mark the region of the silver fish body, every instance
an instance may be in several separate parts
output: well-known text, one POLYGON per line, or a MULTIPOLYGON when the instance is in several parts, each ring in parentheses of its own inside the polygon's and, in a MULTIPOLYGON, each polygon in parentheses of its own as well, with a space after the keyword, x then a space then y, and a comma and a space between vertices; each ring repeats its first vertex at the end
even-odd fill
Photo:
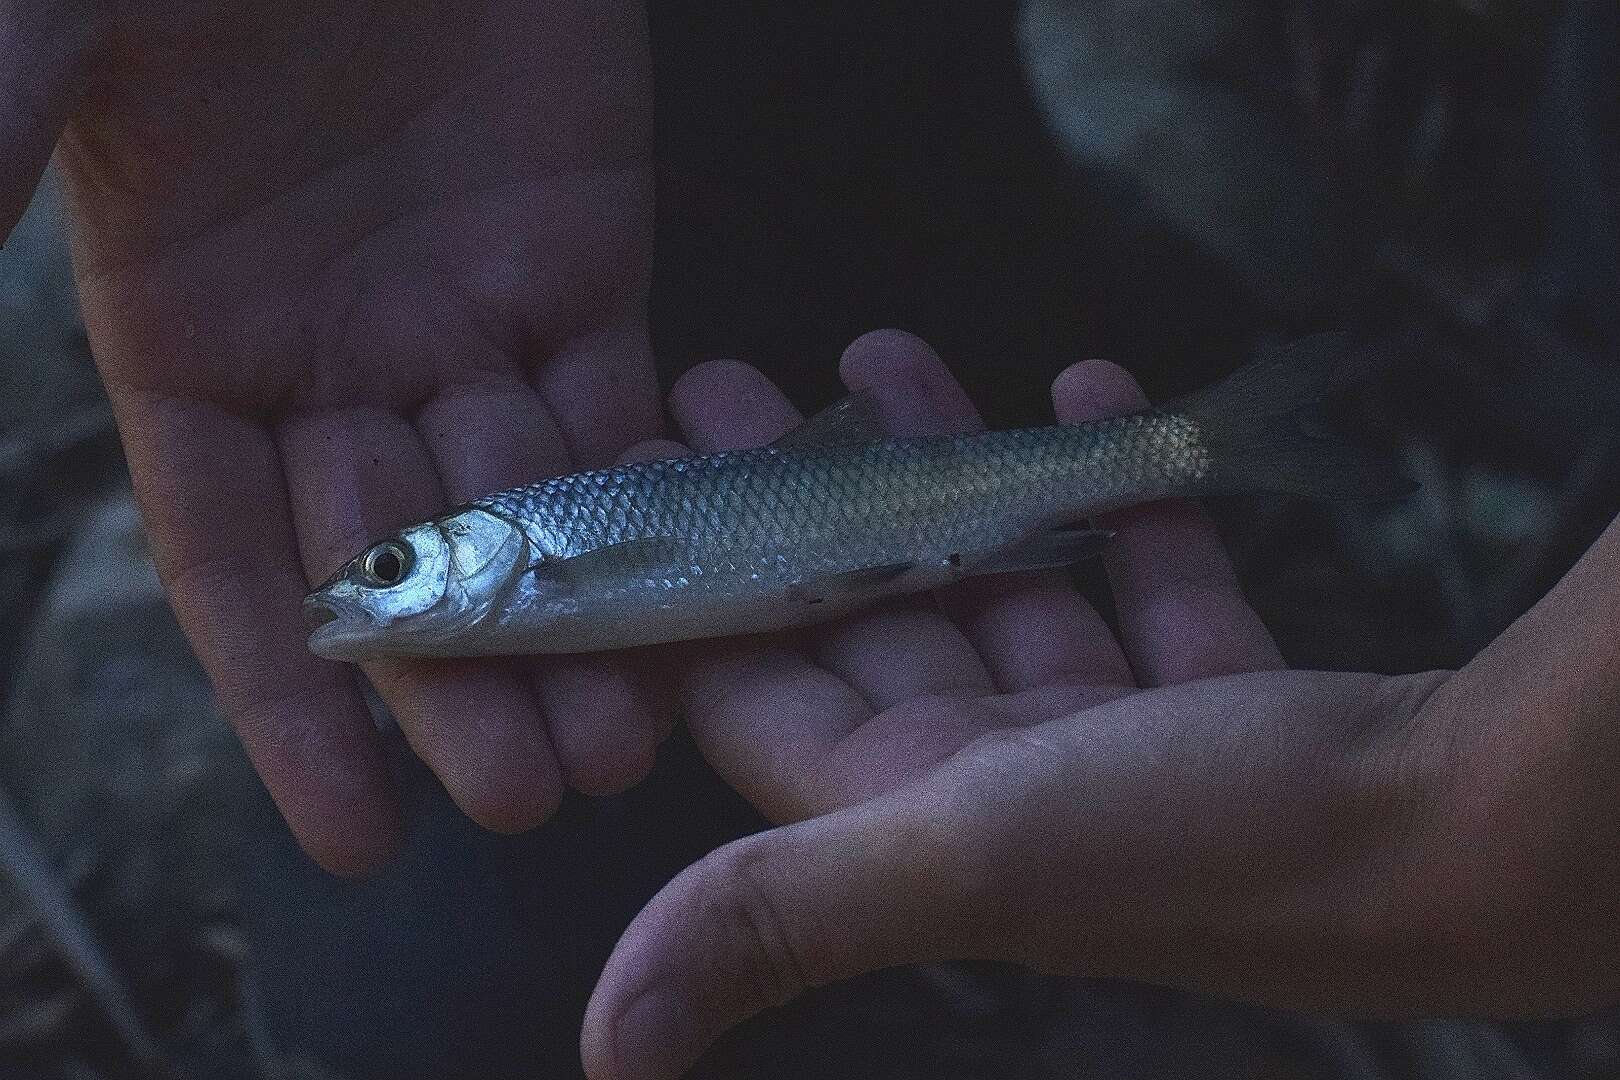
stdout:
POLYGON ((543 623, 544 631, 518 644, 518 651, 590 650, 702 636, 756 632, 821 621, 885 595, 930 589, 976 573, 1038 531, 1129 503, 1194 491, 1207 465, 1184 421, 1172 417, 1145 415, 1102 424, 819 448, 775 448, 649 463, 567 477, 483 499, 474 505, 520 524, 542 569, 504 617, 516 630, 543 623), (543 567, 604 552, 592 573, 547 575, 543 567), (538 606, 547 611, 540 621, 525 617, 538 606))
POLYGON ((762 449, 641 463, 569 475, 493 494, 374 545, 312 595, 305 606, 318 624, 309 645, 321 655, 351 661, 386 655, 478 655, 579 652, 783 629, 836 618, 885 596, 937 588, 968 576, 1068 564, 1096 551, 1103 536, 1083 526, 1090 516, 1135 504, 1238 487, 1308 490, 1321 486, 1321 462, 1289 468, 1291 443, 1266 433, 1258 421, 1296 414, 1299 394, 1250 413, 1236 427, 1206 418, 1227 397, 1235 408, 1254 395, 1210 392, 1179 409, 1153 410, 1094 423, 930 438, 848 441, 847 425, 830 425, 821 442, 815 419, 790 442, 762 449))

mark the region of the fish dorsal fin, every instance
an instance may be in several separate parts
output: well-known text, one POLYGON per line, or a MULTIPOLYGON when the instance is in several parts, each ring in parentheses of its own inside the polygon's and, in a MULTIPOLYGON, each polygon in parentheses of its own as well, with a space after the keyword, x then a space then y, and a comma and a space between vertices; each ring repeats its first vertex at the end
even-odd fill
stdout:
POLYGON ((542 577, 569 584, 580 584, 593 580, 664 574, 688 564, 690 560, 689 545, 679 539, 666 537, 647 537, 609 545, 571 557, 544 561, 535 566, 533 572, 542 577))
POLYGON ((876 441, 885 437, 886 433, 878 411, 875 395, 867 390, 859 390, 845 397, 815 414, 771 445, 781 448, 799 448, 846 445, 876 441))

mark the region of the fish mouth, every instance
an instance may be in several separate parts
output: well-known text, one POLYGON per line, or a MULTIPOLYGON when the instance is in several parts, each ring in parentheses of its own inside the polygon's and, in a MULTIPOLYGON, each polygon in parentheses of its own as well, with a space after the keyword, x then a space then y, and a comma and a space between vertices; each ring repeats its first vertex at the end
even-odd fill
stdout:
POLYGON ((313 632, 328 624, 341 618, 341 614, 335 606, 316 595, 312 595, 303 600, 302 613, 306 629, 313 632))
POLYGON ((362 647, 368 639, 371 620, 358 613, 339 606, 317 592, 306 598, 301 606, 305 626, 310 632, 307 643, 311 652, 326 659, 351 661, 361 658, 362 647))

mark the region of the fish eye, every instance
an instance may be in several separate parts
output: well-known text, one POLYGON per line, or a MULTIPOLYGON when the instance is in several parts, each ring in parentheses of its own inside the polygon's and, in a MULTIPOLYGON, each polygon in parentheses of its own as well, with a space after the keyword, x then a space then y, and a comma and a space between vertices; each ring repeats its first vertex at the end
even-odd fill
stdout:
POLYGON ((363 556, 360 569, 371 585, 387 588, 400 584, 408 572, 411 564, 411 552, 405 545, 395 541, 385 541, 372 548, 363 556))

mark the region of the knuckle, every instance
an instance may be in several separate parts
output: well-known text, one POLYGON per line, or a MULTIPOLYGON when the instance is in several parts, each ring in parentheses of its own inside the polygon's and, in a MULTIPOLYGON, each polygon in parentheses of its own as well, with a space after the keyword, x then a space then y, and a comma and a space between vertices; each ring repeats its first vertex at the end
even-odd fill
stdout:
POLYGON ((962 897, 967 911, 1001 913, 990 922, 1006 931, 1021 925, 1016 914, 1026 899, 1022 888, 1054 858, 1052 808, 1076 801, 1060 763, 1065 751, 1031 730, 1013 727, 988 731, 969 742, 946 764, 934 810, 941 830, 948 839, 940 845, 951 852, 952 890, 962 897))
POLYGON ((1030 757, 1049 755, 1058 749, 1034 730, 1018 727, 1004 727, 991 730, 977 736, 965 745, 959 756, 975 766, 1011 770, 1020 776, 1028 775, 1028 765, 1030 757))
POLYGON ((232 585, 242 580, 250 560, 241 554, 234 553, 184 561, 176 560, 159 561, 160 572, 171 590, 182 595, 211 595, 219 588, 232 585))
POLYGON ((986 722, 986 711, 981 701, 982 689, 957 689, 943 688, 906 700, 890 707, 886 712, 899 727, 908 728, 914 725, 923 730, 934 729, 969 731, 986 722))
POLYGON ((732 958, 734 984, 751 1005, 767 1007, 783 1004, 811 985, 803 944, 795 937, 791 920, 786 916, 778 894, 779 886, 772 859, 760 844, 747 841, 721 852, 713 873, 705 877, 716 885, 717 893, 706 902, 713 925, 721 928, 737 950, 732 958))

